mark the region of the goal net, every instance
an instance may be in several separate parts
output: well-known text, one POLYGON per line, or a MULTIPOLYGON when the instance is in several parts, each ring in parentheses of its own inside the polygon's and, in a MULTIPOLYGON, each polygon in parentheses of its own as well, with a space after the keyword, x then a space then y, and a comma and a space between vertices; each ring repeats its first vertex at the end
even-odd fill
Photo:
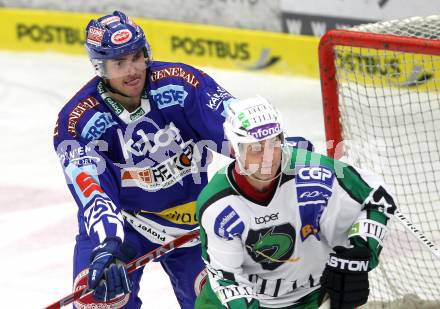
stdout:
MULTIPOLYGON (((430 240, 440 246, 440 15, 405 19, 364 25, 344 30, 331 30, 321 39, 319 54, 326 134, 329 155, 338 158, 343 157, 356 166, 369 169, 382 176, 387 184, 393 189, 398 207, 430 240)), ((367 308, 440 308, 440 261, 411 234, 408 229, 395 220, 390 225, 390 230, 381 255, 380 264, 370 275, 371 292, 367 308)))

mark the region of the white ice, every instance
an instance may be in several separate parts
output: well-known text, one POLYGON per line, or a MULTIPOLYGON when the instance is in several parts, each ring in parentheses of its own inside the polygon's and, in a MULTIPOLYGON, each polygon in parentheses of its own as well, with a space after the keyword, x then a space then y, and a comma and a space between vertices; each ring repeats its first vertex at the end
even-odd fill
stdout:
MULTIPOLYGON (((71 293, 73 244, 76 230, 76 206, 66 186, 62 171, 52 146, 52 135, 58 111, 93 75, 93 70, 86 57, 69 56, 52 53, 43 54, 0 52, 0 159, 0 282, 1 308, 42 308, 71 293)), ((202 68, 233 94, 239 97, 246 97, 261 93, 279 107, 283 114, 288 134, 304 136, 314 142, 320 152, 324 152, 324 131, 319 80, 270 75, 263 73, 250 73, 202 68)), ((145 269, 140 294, 144 304, 142 308, 179 308, 168 279, 158 263, 149 263, 145 269)))

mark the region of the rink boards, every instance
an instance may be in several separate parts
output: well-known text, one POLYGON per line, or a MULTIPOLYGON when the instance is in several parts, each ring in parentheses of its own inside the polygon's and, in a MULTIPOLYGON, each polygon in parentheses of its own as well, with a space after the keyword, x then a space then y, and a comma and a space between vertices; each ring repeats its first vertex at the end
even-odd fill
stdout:
MULTIPOLYGON (((260 71, 277 74, 299 75, 309 77, 318 78, 318 58, 317 54, 318 38, 314 37, 294 35, 202 25, 155 20, 133 17, 134 21, 143 28, 150 43, 153 51, 153 57, 165 61, 173 61, 189 63, 198 66, 208 66, 226 69, 260 71)), ((37 10, 0 9, 0 26, 3 30, 3 40, 0 40, 0 49, 19 51, 55 51, 72 54, 85 54, 84 47, 84 30, 89 20, 99 16, 90 14, 37 10)))

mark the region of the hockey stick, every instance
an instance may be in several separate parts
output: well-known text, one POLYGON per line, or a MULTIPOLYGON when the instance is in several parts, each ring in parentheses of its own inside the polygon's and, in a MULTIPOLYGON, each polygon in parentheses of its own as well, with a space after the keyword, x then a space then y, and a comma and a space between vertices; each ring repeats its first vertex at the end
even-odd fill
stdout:
POLYGON ((401 223, 410 230, 415 237, 434 255, 438 258, 440 258, 440 248, 438 247, 424 235, 424 233, 415 226, 414 225, 410 220, 397 209, 395 213, 395 217, 398 218, 401 223))
MULTIPOLYGON (((127 272, 130 273, 142 267, 149 262, 155 259, 160 257, 176 248, 177 248, 194 239, 199 236, 199 230, 197 229, 178 237, 140 257, 132 261, 126 265, 127 272)), ((54 303, 44 309, 57 309, 69 304, 93 292, 94 291, 86 288, 83 288, 76 291, 54 303)))
POLYGON ((319 309, 330 309, 330 299, 328 296, 327 299, 324 300, 318 308, 319 309))
MULTIPOLYGON (((397 209, 396 208, 395 216, 400 222, 402 224, 411 231, 411 232, 429 251, 438 258, 440 258, 440 248, 438 247, 424 235, 424 233, 415 226, 414 225, 408 218, 397 209)), ((319 307, 318 309, 330 309, 330 298, 327 298, 319 307)))

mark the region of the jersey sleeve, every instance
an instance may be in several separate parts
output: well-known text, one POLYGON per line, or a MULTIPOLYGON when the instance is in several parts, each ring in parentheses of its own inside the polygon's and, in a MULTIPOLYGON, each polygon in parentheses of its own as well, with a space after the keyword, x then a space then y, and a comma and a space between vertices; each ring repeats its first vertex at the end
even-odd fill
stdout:
MULTIPOLYGON (((123 221, 118 198, 119 186, 118 182, 117 169, 104 153, 108 148, 108 144, 104 141, 89 141, 81 136, 81 128, 77 123, 73 123, 70 114, 62 111, 59 116, 54 134, 54 147, 62 166, 67 184, 78 206, 79 231, 86 231, 95 246, 101 243, 108 237, 118 237, 123 241, 124 237, 123 230, 123 221)), ((86 111, 82 117, 86 120, 93 117, 94 110, 86 111)))
POLYGON ((238 309, 258 308, 258 301, 251 285, 247 278, 243 272, 242 266, 245 250, 242 243, 241 236, 244 230, 245 223, 238 212, 232 206, 226 205, 221 205, 221 201, 211 205, 202 214, 200 220, 201 223, 202 255, 207 266, 209 282, 214 293, 225 308, 238 309))
POLYGON ((192 68, 199 81, 199 84, 193 88, 194 92, 193 100, 185 105, 184 111, 185 115, 192 127, 198 134, 202 140, 213 142, 211 145, 207 144, 208 147, 215 151, 220 152, 224 138, 224 134, 223 125, 225 117, 224 109, 228 105, 235 99, 228 91, 218 84, 215 80, 205 73, 192 68), (216 150, 212 148, 216 146, 216 150))
POLYGON ((339 245, 351 245, 370 248, 371 256, 369 266, 371 270, 379 264, 379 256, 382 249, 384 239, 387 233, 387 224, 397 208, 391 194, 381 179, 377 176, 368 171, 357 169, 351 166, 335 161, 335 180, 333 189, 333 193, 329 200, 327 209, 325 210, 321 219, 321 231, 331 247, 339 245))

